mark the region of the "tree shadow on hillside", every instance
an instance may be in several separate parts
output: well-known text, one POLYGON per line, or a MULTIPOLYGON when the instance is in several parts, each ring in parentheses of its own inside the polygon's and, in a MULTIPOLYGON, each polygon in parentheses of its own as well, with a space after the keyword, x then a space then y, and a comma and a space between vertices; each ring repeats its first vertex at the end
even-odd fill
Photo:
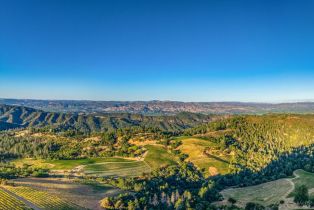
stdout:
POLYGON ((281 178, 285 178, 293 176, 293 172, 298 169, 303 169, 310 172, 314 172, 314 144, 308 146, 302 146, 294 149, 290 152, 286 152, 279 154, 278 158, 272 161, 265 167, 259 171, 254 171, 244 166, 239 166, 242 170, 237 173, 228 174, 224 175, 219 175, 211 178, 215 181, 219 188, 223 189, 229 187, 242 187, 260 184, 270 181, 276 180, 281 178))

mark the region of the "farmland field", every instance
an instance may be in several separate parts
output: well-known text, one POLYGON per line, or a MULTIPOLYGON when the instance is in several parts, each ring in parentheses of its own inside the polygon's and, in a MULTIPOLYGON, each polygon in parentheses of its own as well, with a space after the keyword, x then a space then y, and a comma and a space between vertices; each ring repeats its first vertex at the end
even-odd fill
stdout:
POLYGON ((133 161, 129 162, 113 162, 103 163, 93 164, 87 165, 82 169, 84 174, 90 175, 105 176, 140 176, 144 173, 150 172, 150 167, 143 161, 133 161))
POLYGON ((271 205, 269 204, 279 203, 279 201, 284 199, 287 195, 287 191, 288 193, 292 188, 293 190, 293 185, 288 180, 284 179, 274 181, 254 186, 247 187, 241 188, 228 189, 221 192, 225 199, 232 198, 236 199, 237 201, 237 205, 244 207, 247 202, 252 202, 259 203, 263 205, 271 205))
POLYGON ((49 194, 43 191, 36 190, 32 188, 28 187, 21 186, 15 187, 9 186, 5 186, 5 190, 6 189, 15 194, 27 200, 40 208, 40 209, 51 210, 57 209, 62 210, 73 210, 84 209, 80 207, 67 201, 60 198, 54 195, 49 194))
POLYGON ((20 168, 23 164, 27 164, 33 166, 31 167, 46 168, 54 170, 71 170, 78 166, 83 165, 93 164, 107 162, 126 162, 130 161, 122 158, 87 158, 83 159, 67 160, 47 160, 37 159, 26 158, 22 159, 18 159, 11 162, 20 168))
POLYGON ((161 145, 146 145, 145 148, 148 149, 148 152, 145 158, 145 162, 153 169, 156 169, 163 166, 169 165, 173 165, 177 164, 177 159, 174 155, 167 151, 168 150, 161 145))
POLYGON ((100 176, 139 176, 146 172, 150 172, 151 170, 150 168, 145 162, 141 161, 130 160, 122 158, 95 158, 72 160, 43 160, 29 159, 25 158, 12 161, 16 166, 20 167, 24 164, 30 165, 32 167, 45 168, 50 169, 53 173, 60 170, 62 175, 62 171, 67 172, 91 175, 100 176))
POLYGON ((80 181, 75 179, 59 178, 21 178, 14 180, 14 183, 19 186, 30 187, 37 190, 46 192, 57 197, 61 197, 66 200, 88 209, 101 209, 99 205, 99 201, 105 197, 109 196, 113 196, 118 194, 122 192, 122 190, 113 187, 108 185, 103 185, 105 184, 94 186, 96 185, 85 184, 80 181))
POLYGON ((24 203, 11 195, 0 188, 0 210, 6 210, 10 209, 21 210, 30 210, 24 203))
POLYGON ((179 150, 183 153, 188 154, 189 156, 187 160, 192 162, 200 169, 204 169, 206 175, 209 175, 224 174, 228 173, 229 168, 229 164, 228 163, 229 157, 226 155, 217 156, 213 155, 210 156, 204 153, 207 148, 215 147, 216 145, 212 142, 203 139, 191 137, 186 137, 184 138, 179 138, 182 142, 182 144, 179 148, 179 150))
POLYGON ((280 206, 282 210, 283 209, 296 209, 297 205, 293 201, 293 192, 296 186, 305 185, 307 186, 311 195, 313 196, 314 188, 314 174, 307 172, 303 170, 297 170, 294 172, 295 178, 281 179, 254 186, 247 187, 241 188, 232 188, 224 190, 221 193, 226 201, 229 198, 233 198, 237 200, 237 205, 244 207, 247 202, 254 202, 259 203, 264 205, 268 205, 278 203, 282 200, 285 200, 284 204, 280 206))

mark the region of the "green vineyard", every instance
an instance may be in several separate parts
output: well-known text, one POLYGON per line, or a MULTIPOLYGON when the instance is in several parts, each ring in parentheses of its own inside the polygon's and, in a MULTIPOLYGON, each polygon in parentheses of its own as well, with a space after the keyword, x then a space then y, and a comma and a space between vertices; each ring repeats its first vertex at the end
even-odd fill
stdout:
POLYGON ((10 209, 21 210, 28 210, 31 208, 28 208, 25 204, 9 194, 0 188, 0 210, 6 210, 10 209))
MULTIPOLYGON (((63 210, 75 210, 82 209, 82 208, 60 198, 42 191, 37 190, 27 187, 23 187, 21 186, 17 187, 5 186, 6 189, 15 194, 27 200, 43 210, 56 210, 54 209, 63 210)), ((26 208, 22 208, 20 209, 24 209, 26 208)))
POLYGON ((91 164, 84 167, 84 173, 88 175, 105 176, 125 176, 123 177, 130 176, 128 177, 136 176, 140 176, 144 173, 147 173, 151 171, 150 167, 143 161, 133 161, 131 162, 114 162, 95 164, 91 164))

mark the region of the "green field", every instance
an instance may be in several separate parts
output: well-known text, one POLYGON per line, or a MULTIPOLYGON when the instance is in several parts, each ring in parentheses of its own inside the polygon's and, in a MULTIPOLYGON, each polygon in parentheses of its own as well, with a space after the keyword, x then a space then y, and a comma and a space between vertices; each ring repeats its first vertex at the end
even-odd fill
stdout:
POLYGON ((267 205, 279 203, 279 201, 284 199, 287 195, 287 191, 288 193, 292 188, 293 190, 293 185, 288 180, 284 179, 273 181, 262 184, 243 188, 233 188, 222 191, 221 193, 226 200, 229 198, 233 198, 237 200, 237 205, 244 207, 247 202, 253 202, 258 203, 263 205, 267 205))
POLYGON ((297 178, 293 179, 293 181, 296 187, 297 186, 304 185, 308 187, 308 189, 310 189, 314 188, 314 174, 309 172, 307 172, 303 170, 298 170, 293 173, 297 176, 297 178))
POLYGON ((2 189, 0 187, 0 210, 7 210, 11 209, 20 210, 31 210, 21 201, 20 201, 16 198, 6 192, 2 189))
POLYGON ((45 161, 49 164, 53 164, 54 165, 53 169, 58 170, 63 170, 72 169, 80 165, 85 165, 101 163, 108 162, 126 162, 130 161, 122 158, 88 158, 88 159, 70 160, 57 160, 45 161))
POLYGON ((145 147, 148 151, 148 152, 145 158, 145 162, 153 169, 156 169, 163 166, 169 165, 173 165, 177 164, 177 157, 173 154, 170 153, 164 146, 160 145, 146 145, 145 147))
POLYGON ((12 161, 16 166, 21 167, 25 164, 29 165, 35 168, 41 168, 50 169, 54 173, 53 171, 64 171, 63 173, 67 172, 98 176, 140 176, 144 173, 147 173, 151 171, 151 169, 148 164, 143 161, 130 160, 121 158, 93 158, 73 160, 46 160, 38 159, 40 160, 26 158, 12 161))
MULTIPOLYGON (((312 196, 314 191, 314 174, 307 172, 303 170, 296 170, 294 173, 296 177, 288 179, 281 179, 274 181, 254 186, 247 187, 241 188, 232 188, 224 190, 221 193, 226 200, 231 197, 237 200, 237 205, 241 206, 245 206, 246 202, 254 202, 259 203, 263 205, 268 205, 277 203, 281 200, 288 201, 284 203, 291 203, 293 199, 291 198, 293 195, 293 191, 296 186, 305 185, 307 186, 312 196)), ((290 204, 291 208, 297 205, 290 204)))
POLYGON ((83 169, 84 173, 88 175, 107 176, 140 176, 144 173, 146 173, 150 172, 150 168, 145 162, 141 161, 133 161, 131 162, 114 162, 102 163, 86 165, 83 169))
POLYGON ((15 194, 25 199, 38 207, 43 210, 56 210, 54 209, 63 210, 75 210, 84 209, 66 200, 61 199, 61 198, 51 194, 49 194, 43 191, 36 190, 32 188, 19 186, 20 187, 5 186, 5 190, 6 189, 15 194))
POLYGON ((18 159, 11 162, 15 164, 15 165, 19 167, 23 166, 24 163, 33 167, 44 168, 55 170, 71 170, 78 166, 83 165, 94 164, 98 163, 111 162, 128 162, 131 160, 127 160, 122 158, 87 158, 83 159, 67 160, 49 160, 37 159, 26 158, 22 159, 18 159))
POLYGON ((215 148, 216 144, 210 141, 199 138, 191 137, 182 137, 177 139, 182 141, 182 145, 178 149, 183 153, 187 154, 189 156, 187 160, 192 162, 200 169, 201 169, 205 170, 205 174, 208 175, 225 174, 229 172, 229 164, 228 162, 230 158, 229 156, 223 154, 219 154, 219 156, 215 155, 211 155, 205 154, 206 149, 209 148, 215 148))

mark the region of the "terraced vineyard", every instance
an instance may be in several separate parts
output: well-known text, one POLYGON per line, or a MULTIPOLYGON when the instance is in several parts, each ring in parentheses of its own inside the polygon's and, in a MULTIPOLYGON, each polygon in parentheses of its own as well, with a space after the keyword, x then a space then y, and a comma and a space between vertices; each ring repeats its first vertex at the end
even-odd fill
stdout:
POLYGON ((6 189, 15 194, 27 200, 40 208, 40 209, 45 210, 56 210, 54 209, 63 210, 75 210, 82 209, 82 208, 60 198, 42 191, 36 190, 28 187, 18 186, 20 187, 5 186, 5 190, 6 189))
POLYGON ((0 210, 6 210, 10 209, 21 210, 31 210, 21 201, 20 201, 6 192, 0 188, 0 210))

